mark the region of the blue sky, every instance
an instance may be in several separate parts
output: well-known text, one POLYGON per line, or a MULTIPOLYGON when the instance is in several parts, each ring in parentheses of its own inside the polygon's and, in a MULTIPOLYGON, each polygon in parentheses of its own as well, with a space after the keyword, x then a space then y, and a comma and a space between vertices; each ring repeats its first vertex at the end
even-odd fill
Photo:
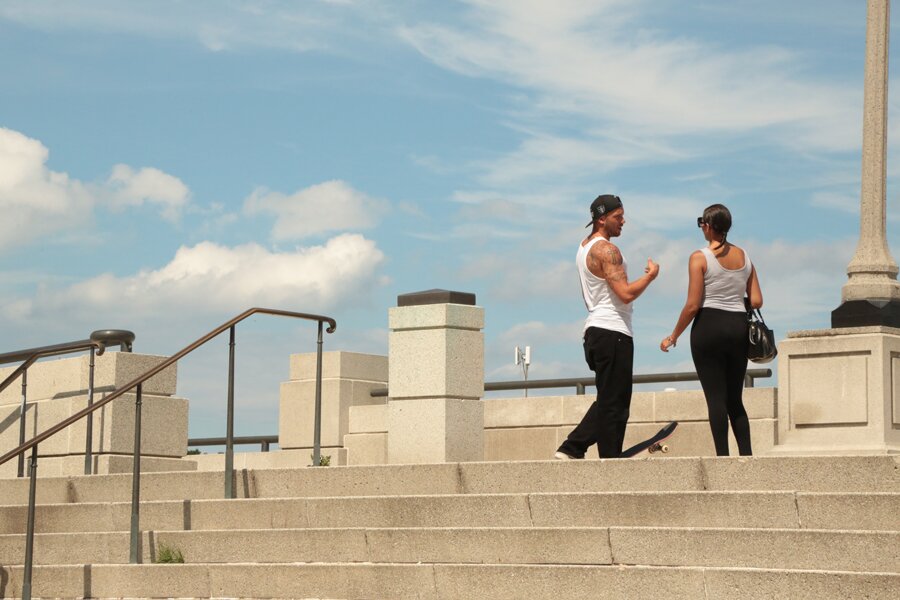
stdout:
MULTIPOLYGON (((333 315, 340 325, 325 348, 387 354, 387 311, 402 293, 437 288, 474 292, 486 312, 486 373, 488 380, 519 378, 511 350, 517 345, 534 348, 530 379, 586 375, 579 340, 584 313, 572 260, 595 195, 614 192, 624 199, 627 222, 619 244, 637 277, 648 255, 661 264, 661 276, 635 305, 636 372, 693 370, 686 342, 666 356, 656 348, 674 324, 686 292, 687 256, 703 244, 694 219, 711 202, 729 205, 736 219, 730 239, 747 249, 760 274, 767 320, 781 338, 789 330, 828 327, 858 235, 865 2, 842 0, 753 1, 649 0, 443 2, 358 0, 141 2, 88 0, 65 2, 4 0, 0 5, 0 325, 6 350, 82 338, 96 328, 120 327, 135 330, 137 351, 169 355, 247 307, 257 305, 333 315)), ((314 350, 314 328, 260 317, 238 329, 239 434, 276 432, 278 383, 287 378, 287 354, 314 350)), ((223 431, 225 339, 201 351, 181 367, 179 393, 191 400, 191 435, 217 435, 223 431)), ((889 143, 888 228, 891 247, 900 245, 893 185, 898 166, 889 143)))

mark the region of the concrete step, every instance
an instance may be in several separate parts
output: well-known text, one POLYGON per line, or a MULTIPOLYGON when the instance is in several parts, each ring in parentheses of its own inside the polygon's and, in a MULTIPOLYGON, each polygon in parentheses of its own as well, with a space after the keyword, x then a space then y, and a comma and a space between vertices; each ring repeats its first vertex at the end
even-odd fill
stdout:
MULTIPOLYGON (((395 465, 286 469, 241 470, 235 472, 235 489, 239 497, 263 498, 438 494, 557 492, 733 490, 775 490, 841 492, 900 492, 900 456, 820 457, 796 457, 668 458, 658 457, 616 460, 457 463, 423 465, 395 465)), ((68 503, 130 500, 131 474, 38 479, 38 503, 68 503)), ((221 498, 225 494, 223 473, 203 472, 143 473, 141 480, 141 499, 146 500, 175 500, 221 498)), ((0 506, 27 503, 28 479, 4 480, 0 490, 0 506)))
MULTIPOLYGON (((527 564, 681 566, 842 571, 872 571, 900 574, 900 531, 876 532, 822 530, 637 527, 601 527, 467 528, 363 528, 147 532, 143 537, 144 562, 155 562, 160 544, 179 550, 187 563, 346 563, 527 564)), ((128 533, 76 534, 36 535, 35 564, 123 564, 129 561, 128 533)), ((21 564, 24 556, 24 535, 0 536, 0 564, 21 564)))
MULTIPOLYGON (((874 572, 853 572, 697 567, 573 566, 541 565, 471 565, 349 564, 267 564, 99 565, 41 566, 35 568, 32 593, 39 597, 149 598, 153 597, 200 598, 242 597, 265 598, 412 598, 426 600, 472 598, 495 600, 528 598, 532 600, 557 599, 561 597, 642 599, 649 598, 740 600, 756 599, 817 600, 824 598, 866 598, 870 600, 894 599, 900 586, 900 575, 874 572)), ((0 567, 0 597, 17 598, 21 593, 21 567, 0 567)))
MULTIPOLYGON (((623 492, 507 494, 466 494, 427 496, 378 496, 319 498, 251 499, 146 502, 141 505, 140 522, 141 530, 189 530, 373 527, 587 527, 612 526, 718 527, 850 529, 891 531, 900 530, 900 493, 862 494, 830 494, 799 492, 706 492, 623 492)), ((131 503, 82 503, 38 505, 34 527, 37 533, 108 531, 130 531, 131 503)), ((0 534, 23 534, 26 527, 26 506, 0 506, 0 534)))

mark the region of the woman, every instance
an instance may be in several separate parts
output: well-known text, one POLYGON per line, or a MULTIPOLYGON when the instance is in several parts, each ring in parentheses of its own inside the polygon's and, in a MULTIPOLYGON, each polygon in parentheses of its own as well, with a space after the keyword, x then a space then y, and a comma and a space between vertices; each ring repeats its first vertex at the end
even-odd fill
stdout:
POLYGON ((689 282, 687 299, 672 333, 661 341, 660 349, 665 352, 675 345, 685 329, 693 321, 690 338, 692 356, 708 406, 709 421, 717 455, 728 456, 728 421, 730 420, 740 455, 752 455, 749 421, 741 398, 747 365, 748 339, 748 323, 745 296, 749 299, 750 307, 761 308, 763 301, 756 271, 745 251, 726 240, 732 223, 731 213, 724 205, 715 204, 706 208, 697 221, 708 243, 707 247, 693 253, 689 260, 689 282))

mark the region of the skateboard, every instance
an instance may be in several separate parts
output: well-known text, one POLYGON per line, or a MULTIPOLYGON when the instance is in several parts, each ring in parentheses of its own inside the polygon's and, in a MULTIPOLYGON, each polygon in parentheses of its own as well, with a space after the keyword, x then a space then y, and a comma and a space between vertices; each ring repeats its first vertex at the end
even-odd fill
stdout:
POLYGON ((672 435, 678 425, 678 421, 672 421, 659 430, 654 436, 631 447, 623 451, 621 455, 622 458, 629 458, 637 455, 646 450, 649 454, 660 453, 667 453, 669 450, 669 445, 662 443, 672 435))

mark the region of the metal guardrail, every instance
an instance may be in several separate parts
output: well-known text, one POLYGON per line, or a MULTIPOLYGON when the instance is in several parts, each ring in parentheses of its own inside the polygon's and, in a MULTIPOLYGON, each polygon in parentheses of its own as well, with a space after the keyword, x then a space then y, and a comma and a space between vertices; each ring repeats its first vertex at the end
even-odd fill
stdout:
MULTIPOLYGON (((484 391, 498 391, 544 389, 575 388, 578 395, 585 395, 585 388, 595 386, 595 379, 591 377, 578 378, 547 379, 539 380, 521 380, 490 382, 485 382, 484 391)), ((668 383, 691 381, 699 381, 699 377, 696 372, 676 372, 671 373, 637 374, 633 376, 633 384, 668 383)), ((772 369, 747 369, 744 382, 745 387, 754 387, 755 379, 772 377, 772 369)), ((388 397, 388 387, 379 388, 373 388, 370 392, 370 397, 388 397)))
MULTIPOLYGON (((233 445, 252 445, 259 444, 261 452, 269 452, 271 444, 278 444, 279 439, 279 435, 257 435, 255 436, 244 436, 234 437, 232 441, 233 445)), ((213 437, 211 438, 193 438, 188 440, 187 447, 222 446, 227 444, 227 437, 213 437)))
MULTIPOLYGON (((485 382, 485 391, 500 391, 526 389, 550 389, 575 387, 577 395, 584 395, 586 387, 593 387, 596 381, 592 378, 567 378, 565 379, 545 379, 544 380, 485 382)), ((643 374, 633 375, 633 383, 638 384, 681 382, 688 381, 697 381, 699 376, 694 372, 679 372, 675 373, 643 374)), ((271 444, 278 444, 279 435, 239 436, 233 440, 234 444, 252 445, 259 444, 262 452, 269 452, 271 444)), ((754 387, 755 379, 772 377, 772 369, 749 369, 745 377, 745 387, 754 387)), ((217 446, 225 445, 227 438, 193 438, 188 440, 188 447, 217 446)), ((375 388, 370 393, 371 397, 387 397, 387 388, 375 388)))
MULTIPOLYGON (((266 314, 318 321, 315 420, 315 457, 318 464, 320 445, 322 344, 323 323, 328 322, 328 334, 336 330, 336 321, 330 317, 265 308, 251 308, 218 327, 94 404, 85 408, 12 450, 0 456, 0 465, 31 449, 30 483, 28 518, 27 548, 33 547, 35 494, 36 488, 37 448, 40 443, 133 389, 136 389, 132 481, 132 488, 130 546, 130 563, 140 563, 140 538, 139 523, 142 384, 196 349, 227 330, 230 332, 229 350, 227 441, 225 477, 225 494, 227 498, 234 498, 233 447, 234 367, 235 325, 254 314, 266 314)), ((23 576, 22 597, 31 599, 31 560, 26 560, 25 569, 23 576)))

